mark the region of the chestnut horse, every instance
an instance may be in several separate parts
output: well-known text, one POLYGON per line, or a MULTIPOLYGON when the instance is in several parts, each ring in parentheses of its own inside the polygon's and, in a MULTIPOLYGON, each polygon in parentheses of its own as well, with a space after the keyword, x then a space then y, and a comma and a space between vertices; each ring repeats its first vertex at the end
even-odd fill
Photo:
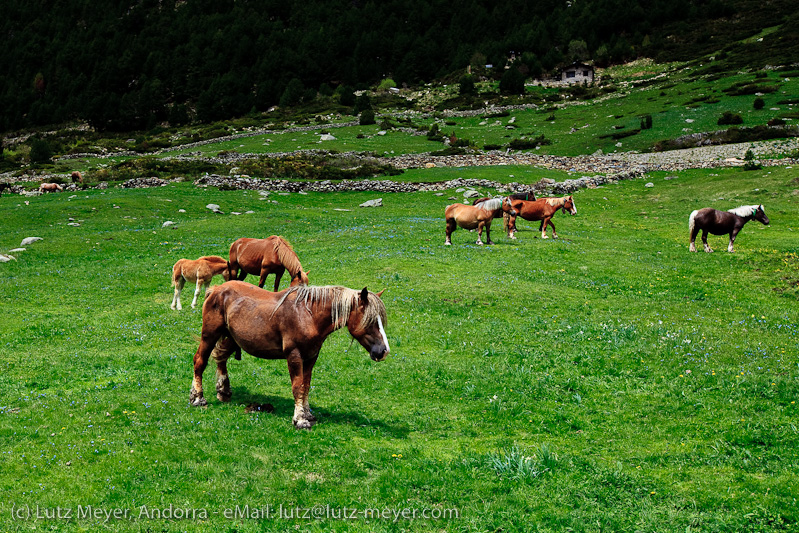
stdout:
POLYGON ((478 201, 474 206, 457 203, 447 206, 445 210, 446 230, 446 236, 445 245, 451 245, 451 235, 458 226, 465 229, 478 229, 477 245, 484 245, 481 238, 484 226, 486 231, 486 244, 493 245, 490 236, 490 226, 493 219, 502 216, 503 212, 512 213, 515 217, 516 213, 507 198, 495 198, 478 201))
MULTIPOLYGON (((572 215, 576 214, 576 207, 572 196, 566 196, 562 197, 550 197, 540 198, 534 201, 518 200, 513 200, 511 203, 514 208, 523 219, 531 221, 541 220, 539 229, 542 233, 542 239, 548 238, 546 234, 547 225, 552 227, 553 238, 557 238, 555 227, 551 220, 558 210, 562 210, 572 215)), ((504 217, 504 227, 506 232, 510 238, 515 239, 516 227, 516 216, 511 214, 506 213, 504 217)))
POLYGON ((307 272, 303 272, 302 266, 290 244, 282 237, 274 235, 264 239, 241 238, 232 243, 229 253, 229 275, 231 280, 244 280, 248 274, 260 275, 258 286, 263 288, 266 278, 270 274, 275 273, 274 292, 278 291, 280 281, 284 271, 288 270, 291 277, 290 286, 307 285, 308 279, 307 272))
POLYGON ((688 249, 692 252, 696 252, 695 240, 698 232, 702 230, 702 240, 705 252, 713 252, 706 241, 708 233, 715 235, 729 235, 728 252, 734 252, 734 242, 737 235, 746 223, 753 219, 758 221, 765 225, 770 223, 762 205, 750 205, 736 208, 725 212, 710 208, 695 210, 689 216, 690 245, 688 249))
POLYGON ((313 287, 309 286, 291 287, 280 292, 269 292, 239 281, 232 281, 211 288, 203 306, 201 342, 194 356, 194 377, 189 398, 190 406, 204 406, 208 404, 203 395, 202 375, 211 357, 217 364, 216 381, 217 399, 227 403, 232 396, 226 362, 232 355, 239 360, 241 350, 261 359, 287 359, 295 406, 292 420, 296 429, 310 429, 316 420, 309 407, 308 398, 313 368, 325 339, 334 331, 346 326, 351 336, 367 350, 374 361, 384 361, 390 350, 384 327, 386 320, 386 310, 379 293, 371 293, 365 287, 360 291, 338 286, 313 287))
POLYGON ((224 258, 217 256, 203 256, 196 260, 182 259, 178 260, 173 266, 172 283, 174 287, 174 294, 171 309, 182 310, 180 295, 186 281, 196 283, 196 287, 193 299, 191 305, 192 309, 196 307, 197 300, 203 288, 207 289, 212 279, 216 275, 222 275, 225 281, 229 280, 228 262, 224 258))

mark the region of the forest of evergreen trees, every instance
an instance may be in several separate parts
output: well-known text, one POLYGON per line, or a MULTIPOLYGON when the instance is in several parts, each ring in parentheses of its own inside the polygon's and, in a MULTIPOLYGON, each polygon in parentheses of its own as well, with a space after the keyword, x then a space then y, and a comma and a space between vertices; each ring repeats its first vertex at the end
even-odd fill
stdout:
POLYGON ((644 56, 665 60, 690 59, 691 53, 714 51, 708 29, 725 25, 745 33, 748 29, 736 22, 752 8, 763 12, 764 24, 779 24, 793 9, 793 0, 739 1, 703 0, 445 0, 169 0, 5 0, 0 25, 4 45, 0 60, 0 131, 83 119, 99 130, 146 130, 165 120, 174 126, 193 120, 212 121, 264 110, 281 102, 289 104, 331 92, 336 86, 373 84, 389 76, 400 85, 430 81, 474 64, 504 66, 510 51, 518 53, 520 71, 529 76, 557 67, 561 62, 591 58, 600 66, 644 56))

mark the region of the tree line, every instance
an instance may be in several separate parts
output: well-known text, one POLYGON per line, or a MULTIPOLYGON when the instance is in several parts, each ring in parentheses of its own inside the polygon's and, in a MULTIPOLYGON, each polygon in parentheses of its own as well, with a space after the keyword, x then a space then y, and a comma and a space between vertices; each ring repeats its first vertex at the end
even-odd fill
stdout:
POLYGON ((338 86, 366 86, 390 77, 399 84, 412 85, 439 78, 469 66, 491 65, 500 73, 512 51, 517 53, 516 67, 523 76, 534 76, 573 60, 591 59, 602 65, 666 53, 671 60, 682 58, 680 42, 701 42, 702 36, 690 34, 707 21, 737 15, 736 7, 750 0, 539 0, 369 0, 73 0, 67 3, 50 0, 6 0, 0 28, 5 46, 0 58, 0 131, 85 119, 98 130, 147 130, 164 121, 176 126, 195 120, 206 122, 262 111, 280 103, 294 103, 332 92, 338 86))

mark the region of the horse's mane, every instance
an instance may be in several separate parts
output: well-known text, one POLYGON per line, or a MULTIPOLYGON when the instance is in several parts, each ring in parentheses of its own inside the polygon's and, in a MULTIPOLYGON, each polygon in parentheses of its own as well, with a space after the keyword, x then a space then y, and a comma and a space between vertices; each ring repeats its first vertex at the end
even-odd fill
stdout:
POLYGON ((540 198, 545 200, 548 205, 553 206, 562 206, 565 204, 566 200, 569 197, 548 197, 546 198, 540 198))
MULTIPOLYGON (((296 294, 294 305, 304 305, 308 310, 314 304, 326 305, 330 302, 333 325, 336 330, 346 325, 347 320, 353 308, 357 304, 360 292, 356 290, 341 286, 296 286, 288 288, 276 306, 275 311, 282 305, 290 294, 296 294)), ((368 296, 369 305, 367 305, 361 324, 366 327, 377 323, 379 317, 383 324, 387 323, 385 306, 380 298, 375 294, 370 292, 368 296)))
POLYGON ((745 206, 741 206, 727 211, 741 217, 749 217, 754 215, 760 206, 761 205, 747 205, 745 206))
POLYGON ((279 261, 286 267, 292 277, 297 276, 302 269, 302 266, 297 256, 289 242, 282 237, 276 235, 274 249, 279 261))
POLYGON ((501 208, 502 206, 503 198, 492 198, 476 203, 475 206, 483 209, 493 211, 501 208))

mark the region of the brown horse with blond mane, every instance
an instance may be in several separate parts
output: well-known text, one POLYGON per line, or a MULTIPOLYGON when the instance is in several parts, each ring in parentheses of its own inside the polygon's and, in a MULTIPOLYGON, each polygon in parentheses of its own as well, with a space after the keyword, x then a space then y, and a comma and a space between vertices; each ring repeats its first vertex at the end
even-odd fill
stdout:
POLYGON ((467 230, 477 229, 478 233, 477 245, 483 245, 482 238, 483 227, 486 231, 486 244, 493 245, 490 236, 490 228, 492 220, 501 216, 505 213, 510 213, 515 216, 516 212, 507 198, 495 198, 491 199, 482 199, 474 205, 469 205, 458 203, 447 206, 445 210, 446 230, 446 236, 445 245, 451 245, 451 235, 458 226, 467 230))
MULTIPOLYGON (((539 229, 542 233, 542 239, 548 238, 546 234, 547 225, 552 227, 553 238, 557 238, 555 227, 551 220, 554 215, 560 210, 572 215, 576 214, 576 208, 574 202, 573 195, 561 197, 544 197, 533 201, 519 200, 512 200, 511 203, 513 207, 523 219, 531 221, 541 221, 539 229)), ((516 227, 516 215, 506 213, 504 217, 504 227, 506 232, 510 238, 515 239, 516 227)))
POLYGON ((229 281, 228 260, 218 256, 203 256, 196 260, 180 259, 173 265, 172 283, 174 287, 174 294, 170 309, 177 310, 182 310, 180 295, 186 281, 197 283, 191 307, 195 308, 200 293, 209 286, 213 277, 217 275, 222 275, 225 281, 229 281))
POLYGON ((241 238, 232 243, 229 253, 229 275, 231 280, 244 280, 248 274, 260 276, 258 286, 263 288, 266 278, 270 274, 275 273, 274 291, 277 292, 283 274, 287 269, 291 277, 290 286, 307 285, 309 281, 307 273, 302 270, 302 266, 296 254, 290 244, 282 237, 274 235, 264 239, 241 238))
POLYGON ((295 405, 293 417, 294 426, 299 429, 310 429, 316 420, 309 407, 308 398, 313 368, 325 339, 334 331, 343 327, 367 350, 374 361, 383 361, 389 352, 389 346, 384 327, 386 320, 386 310, 379 293, 371 293, 365 287, 360 291, 338 286, 313 287, 309 286, 295 286, 280 292, 263 291, 249 284, 236 280, 211 288, 204 303, 201 340, 194 357, 194 377, 189 398, 190 406, 204 406, 208 404, 203 395, 202 375, 211 357, 217 364, 216 381, 217 399, 228 403, 232 395, 226 363, 232 354, 239 360, 241 350, 261 359, 287 359, 295 405))

